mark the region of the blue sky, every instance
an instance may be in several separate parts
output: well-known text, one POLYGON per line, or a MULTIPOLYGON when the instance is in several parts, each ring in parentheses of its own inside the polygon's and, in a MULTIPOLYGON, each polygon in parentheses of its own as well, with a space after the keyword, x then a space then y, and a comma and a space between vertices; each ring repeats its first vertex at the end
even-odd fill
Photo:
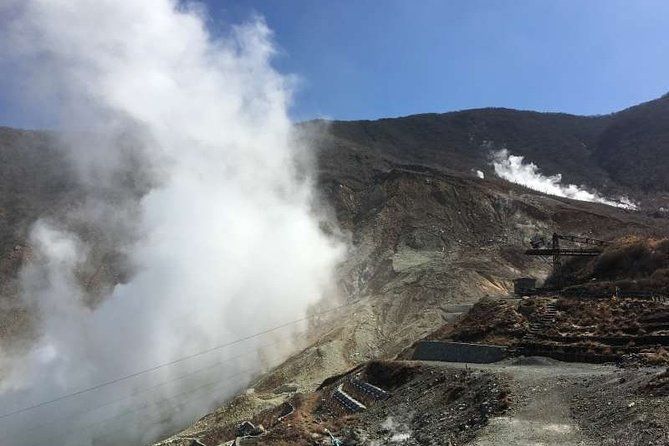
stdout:
POLYGON ((299 75, 303 79, 292 114, 299 119, 321 116, 342 119, 363 119, 491 106, 587 114, 603 114, 658 97, 669 91, 669 0, 496 0, 382 0, 238 0, 233 4, 209 0, 214 22, 244 20, 254 11, 265 17, 282 51, 275 64, 283 71, 299 75))
MULTIPOLYGON (((603 114, 658 97, 669 91, 669 0, 440 0, 206 0, 211 19, 210 26, 215 32, 260 13, 275 32, 275 40, 280 49, 274 65, 282 72, 297 75, 301 80, 291 113, 296 120, 324 117, 339 119, 364 119, 492 106, 583 114, 603 114)), ((38 126, 11 97, 0 79, 0 125, 38 126)))

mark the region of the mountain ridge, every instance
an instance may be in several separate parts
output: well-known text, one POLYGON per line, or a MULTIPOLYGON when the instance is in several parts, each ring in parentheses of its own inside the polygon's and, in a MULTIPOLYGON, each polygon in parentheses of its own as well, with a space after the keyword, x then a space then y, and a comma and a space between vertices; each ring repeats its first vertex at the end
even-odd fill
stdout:
POLYGON ((489 156, 491 151, 506 148, 511 154, 524 156, 527 162, 535 162, 545 175, 562 174, 565 183, 582 185, 615 195, 630 195, 642 200, 645 195, 669 192, 669 182, 662 178, 662 166, 669 164, 669 94, 659 98, 608 115, 582 116, 564 113, 528 111, 503 108, 482 108, 442 113, 426 113, 394 118, 356 121, 310 121, 303 123, 302 127, 327 127, 329 136, 321 139, 318 144, 323 150, 340 149, 359 150, 362 146, 377 154, 404 163, 422 164, 432 167, 467 172, 473 169, 491 173, 489 156), (642 123, 645 131, 641 146, 635 143, 637 134, 626 130, 644 119, 649 123, 642 123), (639 153, 648 153, 649 157, 638 157, 639 153), (631 162, 634 168, 627 174, 631 162))
POLYGON ((669 90, 666 93, 660 96, 633 104, 618 110, 606 113, 586 114, 582 114, 559 111, 517 108, 502 106, 474 107, 444 111, 412 113, 404 115, 365 119, 337 119, 317 118, 301 121, 301 123, 307 123, 316 121, 346 123, 351 122, 373 122, 385 120, 393 120, 428 115, 445 115, 466 112, 470 112, 486 110, 506 110, 520 112, 528 112, 549 115, 562 115, 580 118, 596 118, 612 116, 630 109, 646 104, 667 99, 669 100, 669 90))

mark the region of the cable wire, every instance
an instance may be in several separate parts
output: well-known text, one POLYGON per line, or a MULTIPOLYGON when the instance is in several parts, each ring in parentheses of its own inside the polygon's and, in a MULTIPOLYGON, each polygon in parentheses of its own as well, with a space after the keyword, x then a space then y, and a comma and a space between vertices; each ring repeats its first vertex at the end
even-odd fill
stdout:
MULTIPOLYGON (((180 381, 203 371, 228 364, 228 361, 246 356, 252 354, 257 353, 257 350, 253 350, 242 353, 238 355, 219 359, 215 363, 204 366, 177 377, 162 382, 143 389, 137 389, 130 394, 107 402, 92 408, 88 408, 61 415, 47 422, 37 424, 21 430, 21 434, 29 433, 53 425, 62 420, 74 418, 100 409, 106 407, 132 399, 139 395, 147 393, 160 387, 180 381)), ((264 348, 273 346, 279 344, 282 340, 278 340, 273 342, 261 345, 257 348, 264 348)), ((0 437, 0 440, 5 440, 15 436, 11 434, 7 434, 0 437)))
MULTIPOLYGON (((152 406, 152 404, 162 404, 173 399, 187 395, 190 397, 200 391, 209 387, 218 388, 217 384, 228 384, 230 383, 220 381, 253 372, 253 368, 239 372, 179 393, 153 403, 147 402, 131 409, 127 409, 110 417, 76 428, 72 426, 68 430, 49 439, 64 437, 67 433, 85 431, 113 420, 135 413, 152 406)), ((90 412, 106 406, 132 398, 140 394, 145 393, 156 388, 185 378, 201 371, 221 365, 225 365, 227 361, 241 357, 249 353, 247 352, 232 357, 224 358, 216 362, 187 373, 181 376, 141 390, 122 398, 115 400, 85 411, 90 412)), ((406 330, 410 327, 403 327, 395 331, 377 346, 377 348, 396 341, 395 336, 406 330)), ((293 323, 312 318, 352 305, 359 301, 355 301, 344 305, 319 313, 310 316, 297 321, 293 321, 293 323)), ((260 346, 267 347, 278 344, 281 341, 276 341, 260 346)), ((260 333, 265 333, 288 325, 284 324, 273 329, 267 330, 260 333)), ((112 433, 108 433, 100 436, 96 436, 97 439, 108 437, 112 433)), ((53 420, 45 425, 52 425, 57 420, 53 420)), ((39 426, 37 427, 28 429, 28 431, 35 431, 39 426)), ((31 446, 39 446, 44 443, 35 443, 31 446)), ((71 417, 71 415, 64 417, 67 418, 71 417)))
POLYGON ((1 420, 32 410, 93 391, 133 378, 198 357, 217 350, 262 336, 283 328, 312 319, 316 317, 336 311, 352 305, 358 302, 357 300, 321 312, 285 323, 232 341, 217 345, 199 352, 194 353, 168 362, 163 363, 123 376, 86 388, 45 401, 5 413, 0 416, 1 420))
MULTIPOLYGON (((72 426, 65 431, 54 436, 49 436, 49 440, 51 441, 55 438, 61 438, 71 433, 78 432, 82 432, 107 423, 111 421, 140 411, 149 407, 153 404, 164 404, 165 402, 186 396, 193 396, 198 392, 208 387, 218 388, 217 384, 230 384, 226 381, 221 382, 221 380, 219 379, 179 393, 163 399, 155 403, 147 402, 141 405, 106 418, 83 426, 72 426)), ((247 374, 253 370, 251 369, 247 369, 231 375, 223 377, 222 379, 228 379, 247 374)), ((44 444, 43 440, 32 444, 34 446, 40 446, 44 444)))

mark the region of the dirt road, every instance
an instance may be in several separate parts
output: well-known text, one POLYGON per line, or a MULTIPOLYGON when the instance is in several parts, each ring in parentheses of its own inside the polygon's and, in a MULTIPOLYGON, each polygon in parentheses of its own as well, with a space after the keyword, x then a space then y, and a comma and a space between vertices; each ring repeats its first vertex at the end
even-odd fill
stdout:
POLYGON ((512 392, 513 403, 510 410, 503 416, 493 418, 471 444, 477 446, 490 446, 494 445, 521 446, 593 446, 597 445, 586 437, 570 414, 570 401, 574 391, 584 378, 612 375, 617 370, 614 366, 570 363, 565 363, 544 358, 518 358, 494 364, 478 365, 470 365, 451 363, 441 363, 447 367, 466 367, 491 371, 507 379, 512 392))

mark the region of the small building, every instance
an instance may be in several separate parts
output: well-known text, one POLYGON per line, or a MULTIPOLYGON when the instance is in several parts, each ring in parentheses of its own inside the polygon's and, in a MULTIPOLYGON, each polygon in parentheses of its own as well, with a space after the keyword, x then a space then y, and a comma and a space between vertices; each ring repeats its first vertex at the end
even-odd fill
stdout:
POLYGON ((518 278, 513 281, 514 285, 514 294, 519 296, 531 294, 535 293, 536 287, 536 278, 525 277, 523 278, 518 278))

